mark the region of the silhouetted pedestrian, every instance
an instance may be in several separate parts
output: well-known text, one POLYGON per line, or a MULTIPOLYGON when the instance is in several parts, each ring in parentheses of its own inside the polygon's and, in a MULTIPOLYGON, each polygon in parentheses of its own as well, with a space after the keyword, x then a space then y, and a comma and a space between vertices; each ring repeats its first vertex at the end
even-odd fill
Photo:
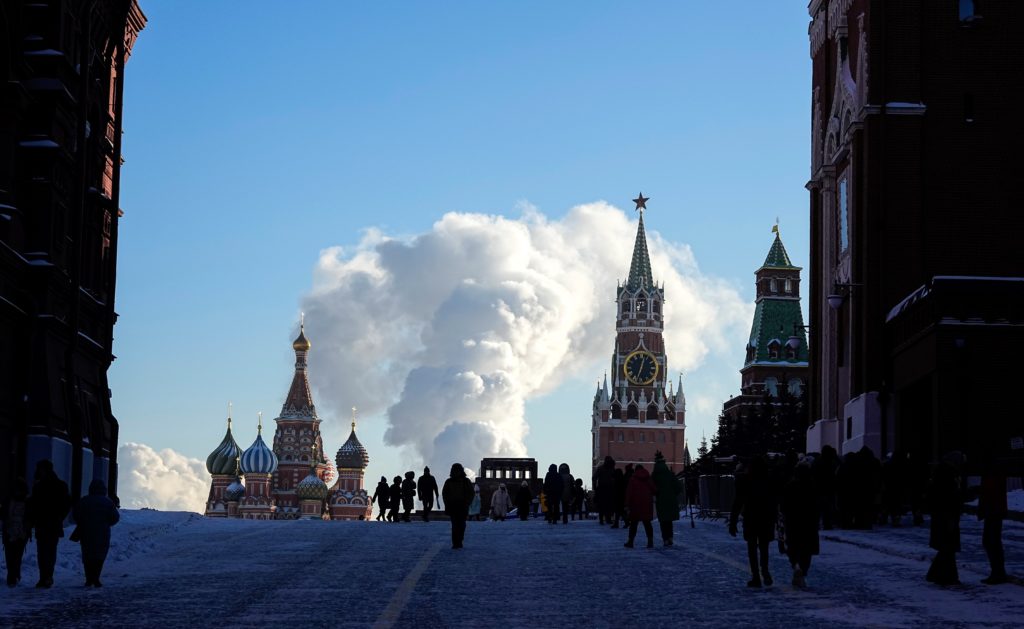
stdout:
POLYGON ((64 536, 63 523, 70 510, 70 497, 66 483, 55 474, 52 462, 45 459, 37 463, 35 471, 35 481, 27 503, 28 517, 35 531, 39 572, 38 588, 50 588, 53 584, 53 574, 56 561, 57 546, 60 538, 64 536))
POLYGON ((763 459, 759 456, 752 459, 745 471, 739 469, 736 478, 736 491, 729 524, 729 533, 736 537, 738 517, 742 514, 743 520, 743 537, 747 544, 747 552, 752 578, 748 583, 748 587, 761 587, 762 583, 771 586, 773 581, 769 571, 769 546, 774 537, 777 515, 776 494, 763 459), (757 570, 760 564, 760 576, 757 570))
POLYGON ((568 464, 564 463, 559 465, 558 471, 562 482, 562 493, 560 502, 563 524, 567 524, 569 520, 569 516, 572 511, 575 492, 575 480, 571 473, 568 464))
POLYGON ((961 550, 960 530, 959 525, 962 507, 962 497, 959 474, 962 456, 959 452, 950 452, 943 456, 942 460, 935 468, 928 491, 927 500, 931 515, 929 546, 937 552, 926 576, 927 581, 942 585, 956 585, 960 583, 956 563, 956 553, 961 550))
POLYGON ((423 506, 423 521, 429 522, 430 513, 433 508, 435 500, 439 494, 436 480, 430 473, 429 467, 425 467, 423 475, 418 479, 417 486, 417 491, 419 499, 423 506))
POLYGON ((376 502, 379 507, 379 513, 376 519, 379 521, 386 519, 386 512, 389 506, 390 491, 386 477, 381 476, 380 480, 371 499, 371 503, 376 502))
POLYGON ((498 489, 491 495, 490 511, 491 517, 497 521, 503 521, 512 506, 511 498, 504 483, 500 483, 498 489))
POLYGON ((401 476, 395 476, 389 490, 389 510, 387 518, 389 522, 396 522, 400 521, 399 511, 401 507, 402 497, 402 480, 401 476))
POLYGON ((31 539, 31 529, 27 514, 27 501, 28 489, 26 481, 21 477, 13 481, 11 494, 3 503, 0 519, 3 525, 2 542, 4 547, 7 570, 7 585, 14 588, 21 579, 21 568, 24 551, 27 544, 31 539))
POLYGON ((854 528, 865 530, 872 529, 877 519, 880 504, 881 488, 881 463, 868 446, 863 446, 856 454, 856 478, 854 482, 855 499, 854 528))
POLYGON ((615 463, 611 456, 607 456, 597 470, 594 477, 594 488, 599 524, 611 523, 616 504, 615 491, 615 463))
POLYGON ((106 484, 101 480, 95 479, 90 483, 88 495, 79 500, 73 511, 73 515, 76 525, 75 531, 81 544, 82 558, 86 578, 85 587, 101 587, 100 577, 110 544, 110 528, 119 521, 119 513, 114 504, 106 495, 106 484))
POLYGON ((836 515, 837 470, 839 465, 838 457, 835 448, 826 444, 822 449, 820 455, 815 458, 811 465, 811 470, 815 493, 821 520, 823 530, 832 530, 836 515))
POLYGON ((626 499, 626 488, 628 488, 631 477, 634 472, 634 465, 631 463, 625 465, 623 472, 623 503, 624 507, 621 512, 624 527, 628 527, 630 522, 630 513, 628 508, 624 508, 627 506, 626 499))
POLYGON ((1006 583, 1009 579, 1005 567, 1005 558, 1002 541, 1002 529, 1003 521, 1008 512, 1006 476, 993 461, 988 461, 982 476, 977 517, 983 521, 982 543, 990 564, 990 575, 981 582, 985 584, 992 585, 1006 583))
POLYGON ((623 470, 616 468, 613 473, 614 479, 614 486, 612 522, 611 529, 619 528, 619 522, 620 518, 624 520, 626 482, 623 470))
POLYGON ((578 515, 580 520, 584 520, 584 504, 586 497, 586 492, 583 485, 583 478, 576 478, 574 485, 571 510, 572 518, 574 521, 578 515))
POLYGON ((547 522, 551 524, 556 524, 559 516, 559 505, 563 491, 562 479, 557 469, 555 464, 551 464, 545 477, 543 486, 545 502, 547 508, 546 515, 547 522))
POLYGON ((515 502, 518 516, 521 521, 525 521, 528 519, 533 499, 532 493, 529 487, 528 481, 523 480, 520 487, 517 492, 515 502))
POLYGON ((403 512, 403 521, 407 522, 411 522, 411 513, 414 507, 414 502, 416 494, 415 472, 411 471, 407 471, 401 485, 401 492, 403 512))
POLYGON ((654 513, 653 504, 657 490, 649 474, 643 466, 638 464, 632 474, 627 488, 625 500, 629 515, 629 534, 628 539, 624 546, 633 549, 639 523, 643 525, 647 540, 647 548, 653 548, 653 529, 652 522, 654 513))
POLYGON ((786 553, 790 561, 793 572, 792 585, 799 588, 806 587, 806 579, 811 563, 811 557, 819 553, 819 547, 817 503, 810 464, 802 463, 796 466, 792 477, 783 490, 780 506, 784 526, 786 553))
POLYGON ((468 478, 462 465, 455 462, 451 467, 449 479, 444 482, 441 495, 445 512, 449 516, 451 523, 452 549, 462 549, 470 503, 474 500, 474 486, 468 478))
POLYGON ((882 510, 879 522, 884 524, 888 521, 892 527, 899 527, 905 511, 904 505, 907 491, 906 455, 900 451, 888 455, 882 463, 881 468, 881 502, 882 510))
POLYGON ((836 489, 838 524, 843 529, 853 528, 856 520, 858 491, 856 486, 858 481, 857 461, 854 453, 848 452, 843 455, 836 471, 836 489))
POLYGON ((672 546, 674 534, 674 521, 679 519, 679 507, 678 496, 682 489, 680 481, 672 472, 668 466, 661 452, 657 451, 655 455, 655 462, 651 477, 657 492, 656 506, 661 535, 664 546, 672 546))
POLYGON ((468 517, 472 517, 474 520, 479 521, 482 509, 482 504, 480 492, 480 487, 474 483, 473 488, 474 494, 469 508, 468 517))

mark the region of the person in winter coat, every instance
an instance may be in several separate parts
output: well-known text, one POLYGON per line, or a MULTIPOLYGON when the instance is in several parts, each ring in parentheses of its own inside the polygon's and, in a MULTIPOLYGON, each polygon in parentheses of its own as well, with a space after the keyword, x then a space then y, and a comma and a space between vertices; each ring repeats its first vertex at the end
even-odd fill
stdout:
POLYGON ((371 503, 376 502, 379 507, 379 513, 376 519, 379 521, 385 519, 387 510, 389 506, 390 489, 386 477, 381 476, 380 480, 371 499, 371 503))
POLYGON ((735 485, 735 496, 730 517, 729 534, 736 537, 738 517, 742 514, 743 520, 743 537, 747 544, 748 557, 752 578, 748 583, 748 587, 761 587, 762 581, 766 585, 772 585, 773 581, 769 571, 769 545, 773 539, 777 518, 777 506, 774 489, 764 459, 758 456, 752 459, 745 472, 737 474, 735 485), (757 570, 760 563, 760 576, 757 570))
POLYGON ((811 465, 811 469, 815 492, 821 519, 822 529, 832 531, 836 513, 836 485, 837 481, 836 474, 839 463, 837 452, 831 445, 824 445, 819 456, 814 459, 811 465))
POLYGON ((962 500, 959 472, 962 456, 959 452, 950 452, 943 456, 942 460, 935 468, 927 494, 927 500, 931 514, 931 523, 929 544, 937 553, 926 575, 926 580, 941 585, 956 585, 960 583, 956 563, 956 555, 961 549, 959 521, 961 516, 962 500))
POLYGON ((510 497, 506 487, 503 483, 499 485, 498 490, 493 493, 491 497, 491 517, 497 521, 503 521, 505 517, 512 506, 510 497))
POLYGON ((585 519, 584 505, 586 498, 586 491, 584 488, 582 478, 577 478, 574 485, 572 507, 571 506, 572 519, 576 520, 577 514, 580 520, 585 519))
POLYGON ((482 503, 480 493, 480 487, 474 483, 473 488, 474 494, 469 508, 468 517, 472 517, 474 520, 479 521, 482 508, 482 503))
POLYGON ((417 486, 417 491, 419 499, 423 506, 423 520, 428 523, 430 513, 433 508, 435 500, 439 495, 437 483, 435 479, 430 473, 429 467, 425 467, 423 475, 418 479, 417 486))
POLYGON ((523 480, 516 496, 515 502, 519 519, 524 522, 528 519, 533 498, 528 481, 523 480))
POLYGON ((1005 558, 1002 541, 1002 523, 1008 512, 1006 474, 990 461, 982 474, 977 517, 983 521, 982 543, 990 564, 990 575, 981 582, 990 585, 1006 583, 1009 579, 1005 567, 1005 558))
POLYGON ((628 527, 630 520, 630 514, 626 500, 626 489, 628 488, 631 477, 634 472, 634 465, 631 463, 625 465, 623 472, 623 477, 622 498, 624 507, 621 513, 623 520, 623 526, 628 527))
POLYGON ((575 480, 570 472, 570 468, 565 462, 559 465, 558 471, 562 482, 562 493, 560 502, 563 524, 567 524, 569 520, 569 516, 572 510, 574 500, 575 488, 575 480))
POLYGON ((780 503, 785 532, 786 552, 791 564, 793 572, 792 585, 799 588, 806 587, 806 578, 811 562, 811 556, 819 554, 818 520, 817 503, 812 476, 811 465, 801 463, 795 467, 793 477, 784 488, 780 503))
POLYGON ((603 462, 596 471, 594 481, 595 497, 599 518, 599 524, 611 523, 616 504, 615 493, 615 460, 610 456, 606 456, 603 462))
POLYGON ((389 510, 387 518, 389 522, 396 522, 400 521, 399 512, 402 500, 402 478, 399 476, 395 476, 392 484, 389 489, 389 510))
POLYGON ((414 507, 414 502, 416 494, 416 487, 415 474, 412 470, 405 473, 405 478, 401 484, 401 493, 403 512, 403 521, 407 522, 411 522, 411 513, 414 507))
MULTIPOLYGON (((441 494, 444 510, 451 520, 452 549, 462 549, 463 545, 469 508, 474 499, 474 485, 467 477, 463 466, 458 463, 453 463, 451 469, 449 478, 444 483, 441 494)), ((475 496, 479 500, 479 493, 475 496)))
POLYGON ((2 538, 7 568, 7 587, 15 587, 21 579, 21 567, 24 550, 31 537, 31 529, 27 514, 27 502, 28 488, 25 479, 19 478, 14 481, 11 494, 4 502, 0 516, 3 525, 2 538))
POLYGON ((119 522, 119 513, 114 504, 106 495, 106 484, 101 480, 95 479, 90 483, 88 496, 83 497, 74 508, 73 513, 79 540, 81 544, 82 558, 86 579, 85 587, 101 587, 100 576, 110 545, 110 528, 119 522))
POLYGON ((657 491, 655 485, 646 469, 638 463, 631 477, 626 491, 625 502, 629 512, 629 537, 624 546, 633 549, 638 527, 642 522, 647 539, 647 548, 653 548, 653 531, 652 522, 654 513, 653 506, 653 501, 657 491))
POLYGON ((28 518, 35 531, 39 572, 39 579, 36 588, 50 588, 53 584, 53 576, 59 539, 64 536, 63 523, 70 510, 70 497, 66 483, 55 474, 52 462, 44 459, 37 463, 35 471, 35 480, 32 491, 27 503, 28 518))
POLYGON ((543 485, 545 504, 547 508, 546 515, 547 522, 551 524, 556 524, 558 519, 559 511, 559 505, 563 491, 562 478, 558 472, 555 464, 551 464, 545 477, 543 485))
POLYGON ((655 463, 651 477, 657 492, 656 508, 662 538, 664 546, 673 546, 674 521, 679 519, 679 507, 678 496, 682 489, 680 481, 669 468, 661 452, 657 451, 655 455, 655 463))
POLYGON ((611 528, 615 529, 619 527, 619 522, 620 518, 625 522, 625 491, 626 483, 623 470, 616 468, 613 473, 614 480, 613 485, 613 515, 611 528))

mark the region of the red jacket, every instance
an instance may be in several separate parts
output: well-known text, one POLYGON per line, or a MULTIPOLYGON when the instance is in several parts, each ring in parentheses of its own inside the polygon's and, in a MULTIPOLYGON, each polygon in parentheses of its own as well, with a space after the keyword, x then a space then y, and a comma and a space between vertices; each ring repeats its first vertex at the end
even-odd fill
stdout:
POLYGON ((656 488, 646 468, 640 468, 633 473, 626 490, 626 505, 629 510, 629 519, 637 521, 649 521, 653 519, 653 501, 656 494, 656 488))

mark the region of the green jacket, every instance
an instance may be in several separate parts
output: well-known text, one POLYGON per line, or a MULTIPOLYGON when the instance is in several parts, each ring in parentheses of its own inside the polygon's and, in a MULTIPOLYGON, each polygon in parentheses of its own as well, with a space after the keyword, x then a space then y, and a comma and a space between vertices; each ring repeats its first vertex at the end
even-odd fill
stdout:
POLYGON ((652 475, 652 479, 657 490, 656 507, 658 519, 662 521, 673 521, 679 519, 679 513, 678 494, 682 491, 681 484, 677 478, 668 467, 662 458, 655 462, 652 475))

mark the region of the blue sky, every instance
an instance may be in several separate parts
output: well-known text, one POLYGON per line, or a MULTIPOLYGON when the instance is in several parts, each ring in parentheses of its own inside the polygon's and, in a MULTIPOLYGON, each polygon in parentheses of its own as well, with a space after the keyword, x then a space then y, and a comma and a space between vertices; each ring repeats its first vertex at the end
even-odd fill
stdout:
MULTIPOLYGON (((766 256, 776 215, 793 262, 807 265, 807 217, 809 64, 806 8, 801 2, 707 2, 301 3, 143 2, 149 21, 126 68, 123 182, 114 367, 110 370, 114 412, 121 422, 121 438, 203 459, 221 437, 227 400, 234 401, 237 421, 254 423, 257 409, 276 417, 293 369, 290 341, 321 250, 334 246, 353 248, 370 227, 400 238, 424 233, 448 211, 519 216, 524 201, 556 221, 574 206, 602 200, 629 211, 638 190, 650 197, 647 228, 671 243, 690 246, 702 273, 728 281, 746 301, 753 301, 753 272, 766 256)), ((589 405, 597 372, 527 401, 528 449, 544 463, 565 451, 580 466, 589 456, 589 405)), ((725 398, 737 389, 746 333, 737 335, 732 355, 716 356, 687 376, 687 394, 725 398)), ((359 429, 373 460, 370 475, 395 474, 399 459, 382 445, 383 418, 366 417, 359 429)), ((714 413, 690 410, 690 448, 714 428, 714 413)), ((331 419, 326 446, 332 454, 343 440, 347 418, 331 419)), ((242 427, 238 441, 247 446, 255 430, 242 427)), ((615 276, 606 278, 611 300, 615 276)))

